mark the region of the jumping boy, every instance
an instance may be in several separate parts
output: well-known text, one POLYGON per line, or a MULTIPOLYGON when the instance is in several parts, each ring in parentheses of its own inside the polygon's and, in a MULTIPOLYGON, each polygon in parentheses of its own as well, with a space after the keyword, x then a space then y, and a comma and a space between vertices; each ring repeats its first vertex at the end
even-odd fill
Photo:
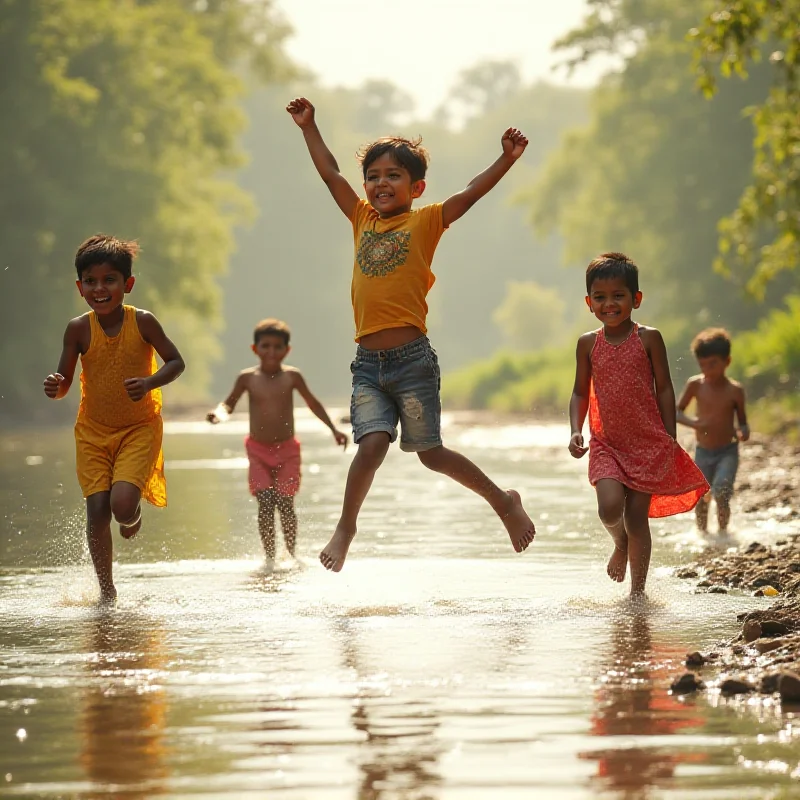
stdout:
POLYGON ((248 392, 250 435, 244 440, 249 462, 249 486, 251 494, 257 498, 259 532, 268 563, 273 563, 275 556, 275 512, 277 507, 288 552, 294 557, 298 525, 293 500, 300 488, 301 446, 294 434, 293 394, 297 390, 311 410, 331 431, 337 444, 346 447, 349 438, 335 427, 321 403, 310 391, 300 371, 282 363, 290 351, 290 330, 285 323, 275 319, 267 319, 256 325, 252 349, 261 363, 240 373, 228 398, 205 418, 216 425, 232 413, 243 393, 248 392))
POLYGON ((113 514, 125 539, 133 538, 141 527, 141 498, 160 508, 166 506, 166 484, 163 470, 161 400, 161 387, 175 380, 184 371, 184 360, 152 313, 123 304, 124 296, 133 290, 132 263, 138 252, 138 244, 98 234, 83 242, 76 253, 77 288, 92 310, 70 321, 64 334, 63 349, 57 370, 44 380, 44 393, 53 400, 65 397, 72 383, 77 362, 81 358, 81 399, 75 427, 77 475, 86 502, 88 545, 98 580, 101 603, 114 602, 117 594, 112 575, 111 519, 113 514), (156 352, 164 363, 157 367, 156 352))
POLYGON ((319 556, 325 568, 340 571, 357 528, 357 517, 377 471, 397 433, 398 420, 402 426, 401 450, 415 452, 427 468, 447 475, 484 498, 503 521, 515 550, 520 553, 533 541, 535 530, 516 491, 503 491, 466 457, 443 446, 440 429, 440 375, 437 357, 426 336, 427 295, 435 280, 430 264, 442 233, 499 182, 525 150, 528 140, 518 129, 510 128, 501 135, 502 154, 464 189, 442 203, 412 209, 412 203, 424 193, 428 154, 418 141, 392 137, 380 139, 363 149, 359 156, 367 201, 361 200, 340 172, 336 160, 324 142, 315 121, 315 108, 306 98, 298 98, 288 103, 287 110, 301 129, 314 166, 353 229, 355 253, 351 293, 358 346, 351 370, 353 377, 351 412, 354 440, 359 446, 348 475, 341 516, 331 539, 319 556))
MULTIPOLYGON (((727 330, 720 328, 702 330, 692 341, 691 347, 702 373, 689 379, 677 404, 677 421, 695 430, 696 444, 695 461, 711 486, 710 496, 716 501, 719 533, 726 533, 730 518, 730 503, 739 462, 738 441, 748 441, 750 432, 746 417, 744 388, 725 374, 731 360, 731 340, 727 330), (690 417, 684 412, 693 399, 696 404, 696 417, 690 417)), ((696 505, 697 526, 703 532, 707 531, 709 507, 710 503, 708 495, 696 505)))

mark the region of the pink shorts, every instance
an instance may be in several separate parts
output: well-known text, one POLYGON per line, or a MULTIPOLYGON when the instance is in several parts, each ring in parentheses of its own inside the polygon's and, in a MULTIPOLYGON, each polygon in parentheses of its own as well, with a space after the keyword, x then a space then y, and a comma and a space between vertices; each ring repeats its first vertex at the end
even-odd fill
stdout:
POLYGON ((252 495, 274 488, 281 496, 295 496, 300 488, 301 465, 300 442, 295 438, 272 444, 259 443, 248 436, 245 440, 245 446, 249 461, 249 488, 252 495))

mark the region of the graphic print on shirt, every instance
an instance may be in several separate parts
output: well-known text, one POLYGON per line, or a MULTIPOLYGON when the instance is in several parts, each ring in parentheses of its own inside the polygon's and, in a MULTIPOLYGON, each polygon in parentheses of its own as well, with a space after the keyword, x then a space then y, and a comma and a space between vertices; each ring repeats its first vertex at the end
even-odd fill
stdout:
POLYGON ((406 263, 411 236, 411 231, 391 231, 383 233, 367 230, 362 232, 361 240, 356 253, 356 259, 362 273, 367 277, 383 277, 393 272, 399 267, 406 263))

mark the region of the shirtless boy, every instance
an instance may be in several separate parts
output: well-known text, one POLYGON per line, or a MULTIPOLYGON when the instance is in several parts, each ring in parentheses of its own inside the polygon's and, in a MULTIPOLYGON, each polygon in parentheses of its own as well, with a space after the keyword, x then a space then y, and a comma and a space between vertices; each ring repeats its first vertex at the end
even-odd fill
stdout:
POLYGON ((331 431, 338 445, 346 447, 349 438, 334 426, 321 403, 310 391, 300 371, 282 363, 290 351, 290 330, 285 323, 275 319, 267 319, 256 325, 252 349, 260 361, 258 366, 241 371, 228 398, 207 415, 207 420, 215 424, 227 418, 245 391, 249 397, 249 436, 244 440, 249 462, 249 489, 258 501, 259 532, 268 562, 275 559, 275 509, 279 512, 285 543, 290 554, 294 557, 298 527, 293 499, 300 487, 300 445, 294 434, 293 393, 297 390, 311 410, 331 431))
MULTIPOLYGON (((738 442, 749 440, 750 432, 746 417, 744 388, 725 374, 731 360, 731 339, 727 331, 721 328, 711 328, 700 332, 692 342, 691 348, 697 360, 702 373, 689 379, 677 405, 677 422, 694 428, 696 437, 695 461, 711 486, 710 495, 716 500, 719 532, 726 533, 730 517, 730 503, 739 461, 738 442), (684 412, 693 399, 696 404, 694 418, 684 412)), ((709 500, 708 495, 696 505, 697 526, 702 532, 707 531, 709 500)))

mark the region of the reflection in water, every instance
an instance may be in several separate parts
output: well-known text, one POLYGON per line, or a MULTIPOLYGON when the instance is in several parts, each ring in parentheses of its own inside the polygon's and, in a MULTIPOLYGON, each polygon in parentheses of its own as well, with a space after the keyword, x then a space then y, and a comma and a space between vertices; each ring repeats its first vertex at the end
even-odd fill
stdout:
POLYGON ((83 698, 80 720, 81 752, 80 761, 93 785, 93 790, 83 795, 88 798, 107 798, 109 791, 123 791, 127 798, 147 798, 162 794, 167 773, 164 761, 164 737, 166 704, 163 688, 153 683, 158 671, 164 669, 163 634, 152 620, 117 611, 99 612, 89 627, 87 649, 91 654, 86 663, 89 679, 83 698))
MULTIPOLYGON (((691 716, 691 708, 668 692, 668 675, 672 672, 665 665, 680 659, 683 652, 653 642, 647 609, 639 609, 629 614, 624 612, 614 616, 610 660, 595 696, 595 709, 591 721, 591 731, 594 736, 615 737, 669 736, 687 727, 700 727, 705 722, 701 716, 691 716)), ((653 796, 650 791, 655 787, 662 787, 674 778, 676 764, 689 762, 698 763, 707 761, 706 754, 663 752, 656 747, 635 746, 603 749, 578 754, 582 759, 598 761, 598 769, 594 780, 604 791, 618 791, 618 797, 627 800, 644 800, 653 796)))
MULTIPOLYGON (((361 774, 356 797, 361 800, 431 800, 438 795, 437 788, 441 782, 437 763, 445 746, 435 738, 440 724, 434 703, 421 698, 412 702, 394 699, 382 687, 372 688, 359 688, 359 695, 354 701, 351 719, 354 729, 365 736, 358 755, 358 764, 361 774)), ((356 681, 359 686, 374 679, 365 668, 359 648, 359 635, 352 620, 341 619, 337 621, 338 637, 342 644, 344 666, 357 674, 356 681)))

